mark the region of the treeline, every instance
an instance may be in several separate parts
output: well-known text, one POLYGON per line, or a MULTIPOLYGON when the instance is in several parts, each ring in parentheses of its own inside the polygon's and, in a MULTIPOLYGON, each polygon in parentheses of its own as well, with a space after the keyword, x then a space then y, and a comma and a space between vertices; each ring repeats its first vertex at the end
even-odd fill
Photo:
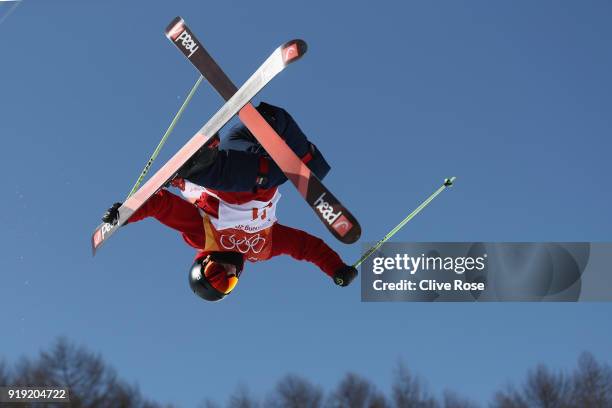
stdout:
MULTIPOLYGON (((200 408, 420 408, 476 408, 480 405, 451 391, 446 391, 440 396, 431 393, 423 380, 411 373, 402 363, 395 370, 392 384, 387 392, 381 391, 368 379, 353 373, 347 373, 329 392, 299 375, 287 375, 278 382, 272 391, 262 397, 253 396, 245 386, 238 387, 223 405, 206 399, 201 403, 200 408)), ((72 408, 172 408, 176 405, 159 403, 144 397, 137 386, 122 380, 100 355, 72 343, 64 338, 60 338, 49 348, 34 358, 23 358, 11 366, 0 360, 0 385, 11 386, 54 386, 70 388, 72 408)), ((598 361, 588 352, 579 357, 576 368, 569 372, 555 371, 541 365, 529 371, 522 382, 497 392, 486 406, 490 408, 612 408, 612 370, 609 365, 598 361)))
MULTIPOLYGON (((173 405, 163 405, 147 399, 143 397, 137 385, 132 385, 119 378, 117 372, 105 362, 99 354, 94 353, 83 347, 77 346, 64 338, 60 338, 47 350, 42 351, 36 358, 22 358, 11 367, 4 361, 0 361, 0 385, 30 387, 51 386, 69 388, 71 404, 54 404, 53 406, 65 408, 132 408, 171 408, 173 405)), ((48 407, 52 404, 31 404, 36 407, 48 407)), ((14 404, 7 406, 18 407, 14 404)))

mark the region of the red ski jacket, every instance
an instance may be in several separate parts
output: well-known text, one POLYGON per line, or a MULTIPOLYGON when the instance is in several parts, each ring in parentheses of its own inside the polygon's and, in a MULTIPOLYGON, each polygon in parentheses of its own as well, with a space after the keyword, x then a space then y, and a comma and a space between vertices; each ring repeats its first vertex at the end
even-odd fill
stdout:
MULTIPOLYGON (((128 222, 135 222, 149 217, 153 217, 163 224, 180 232, 187 244, 199 250, 196 259, 202 256, 206 238, 201 215, 197 207, 180 197, 173 194, 166 190, 161 190, 152 197, 137 211, 130 218, 128 222)), ((272 240, 269 258, 284 254, 289 255, 295 259, 311 262, 320 268, 323 272, 332 277, 336 271, 345 265, 337 253, 333 250, 322 240, 303 231, 276 223, 272 226, 270 236, 272 240)))

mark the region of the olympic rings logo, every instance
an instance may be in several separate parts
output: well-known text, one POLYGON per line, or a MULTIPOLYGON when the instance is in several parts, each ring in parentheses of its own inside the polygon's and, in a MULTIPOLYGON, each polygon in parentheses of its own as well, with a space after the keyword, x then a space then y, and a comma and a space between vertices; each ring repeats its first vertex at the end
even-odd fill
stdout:
POLYGON ((222 235, 220 238, 220 243, 223 248, 229 250, 237 250, 244 255, 250 251, 255 254, 259 254, 263 249, 266 243, 266 239, 260 236, 260 234, 253 235, 247 238, 237 239, 234 234, 230 235, 222 235))

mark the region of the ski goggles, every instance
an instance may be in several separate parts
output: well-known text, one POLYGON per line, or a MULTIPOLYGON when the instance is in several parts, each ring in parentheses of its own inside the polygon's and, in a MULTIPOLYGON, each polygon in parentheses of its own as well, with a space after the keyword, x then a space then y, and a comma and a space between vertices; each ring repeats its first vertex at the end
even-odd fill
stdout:
POLYGON ((227 271, 225 264, 213 261, 208 261, 204 266, 203 271, 203 275, 212 287, 225 295, 230 293, 238 283, 238 278, 235 273, 235 271, 227 271))

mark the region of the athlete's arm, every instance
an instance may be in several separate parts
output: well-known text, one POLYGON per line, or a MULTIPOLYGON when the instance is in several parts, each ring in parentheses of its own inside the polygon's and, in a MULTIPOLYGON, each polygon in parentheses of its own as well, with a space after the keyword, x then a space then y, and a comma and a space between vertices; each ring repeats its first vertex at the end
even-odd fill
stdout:
POLYGON ((196 207, 190 203, 164 189, 162 189, 154 195, 128 219, 129 224, 130 223, 139 221, 149 217, 153 217, 163 224, 182 233, 191 245, 204 240, 203 231, 202 217, 196 207))
POLYGON ((330 277, 334 277, 334 275, 337 271, 346 266, 337 253, 332 249, 322 240, 303 231, 285 226, 277 223, 273 225, 272 238, 272 245, 271 256, 276 256, 284 254, 289 255, 295 259, 311 262, 317 266, 330 277))

